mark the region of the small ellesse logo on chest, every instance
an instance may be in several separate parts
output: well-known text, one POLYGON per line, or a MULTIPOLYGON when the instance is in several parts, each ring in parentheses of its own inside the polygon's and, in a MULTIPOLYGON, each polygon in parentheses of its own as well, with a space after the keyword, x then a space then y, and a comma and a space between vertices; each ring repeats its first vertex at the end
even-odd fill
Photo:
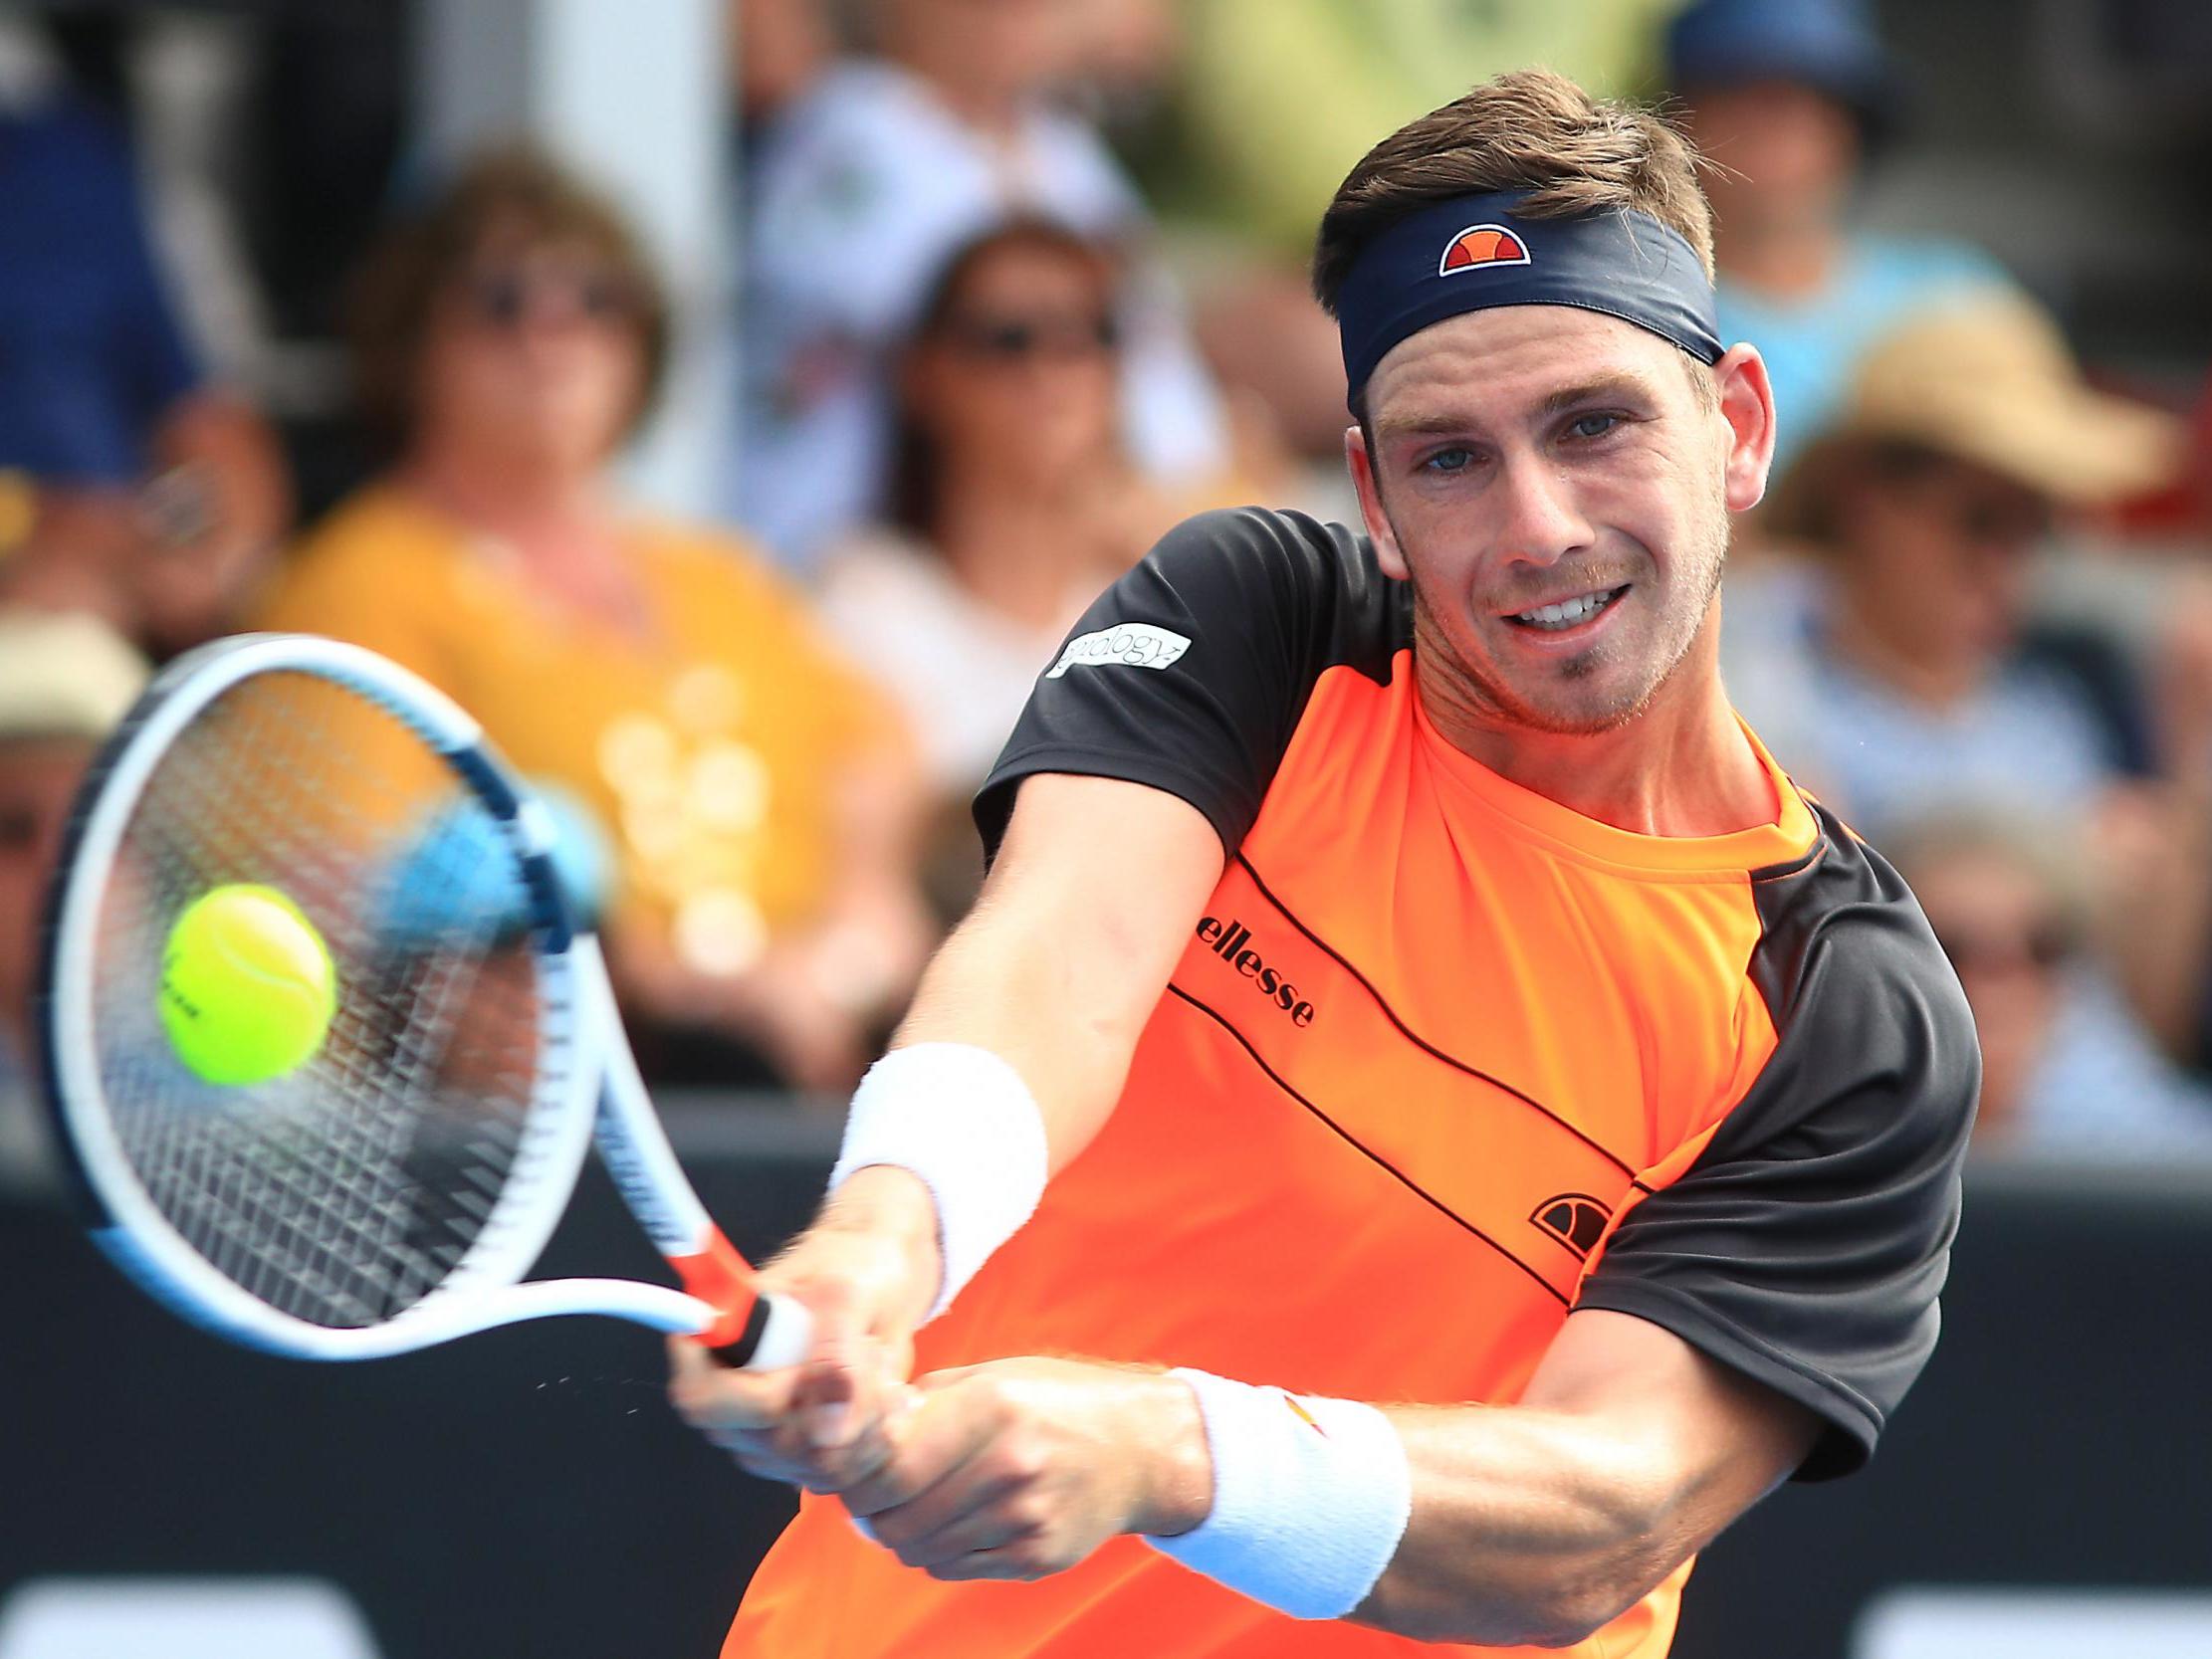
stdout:
POLYGON ((1612 1216, 1611 1208, 1597 1198, 1581 1193, 1566 1193, 1544 1200, 1528 1219, 1541 1230, 1551 1235, 1579 1258, 1586 1258, 1603 1236, 1612 1216))

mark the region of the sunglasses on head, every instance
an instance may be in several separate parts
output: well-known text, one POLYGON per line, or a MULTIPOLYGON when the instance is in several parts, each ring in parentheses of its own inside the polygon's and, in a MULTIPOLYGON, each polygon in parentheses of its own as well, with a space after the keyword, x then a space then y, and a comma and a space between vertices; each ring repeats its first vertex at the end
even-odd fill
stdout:
POLYGON ((1119 346, 1120 326, 1111 315, 1081 316, 1061 315, 981 315, 955 316, 944 323, 943 336, 966 355, 1000 362, 1020 361, 1038 355, 1068 358, 1111 352, 1119 346))
POLYGON ((470 314, 481 322, 504 330, 519 327, 549 304, 556 302, 561 310, 600 325, 633 321, 638 308, 630 286, 612 272, 584 270, 548 270, 517 267, 477 271, 465 279, 460 293, 470 314))

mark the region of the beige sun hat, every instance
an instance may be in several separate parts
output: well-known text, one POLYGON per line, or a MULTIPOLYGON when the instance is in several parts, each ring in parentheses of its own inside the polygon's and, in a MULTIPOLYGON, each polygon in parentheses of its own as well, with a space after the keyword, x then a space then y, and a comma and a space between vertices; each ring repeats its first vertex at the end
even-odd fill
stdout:
POLYGON ((1799 520, 1839 451, 1867 442, 1901 441, 1986 467, 2060 503, 2092 507, 2159 488, 2177 477, 2185 459, 2186 434, 2181 420, 2150 407, 2097 391, 2086 382, 2057 324, 2044 310, 2024 297, 1991 292, 1918 313, 1883 336, 1863 360, 1836 420, 1806 451, 1776 492, 1776 517, 1799 520))
POLYGON ((140 654, 103 621, 85 614, 23 608, 0 610, 0 740, 61 737, 99 741, 112 729, 146 683, 149 669, 140 654))

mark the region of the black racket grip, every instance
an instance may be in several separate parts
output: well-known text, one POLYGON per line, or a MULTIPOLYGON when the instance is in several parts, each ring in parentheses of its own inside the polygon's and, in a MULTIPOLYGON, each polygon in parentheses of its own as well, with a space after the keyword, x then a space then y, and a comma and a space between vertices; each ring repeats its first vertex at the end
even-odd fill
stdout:
POLYGON ((812 1348, 812 1317, 806 1306, 784 1295, 762 1294, 755 1299, 738 1336, 724 1344, 702 1343, 716 1362, 730 1368, 774 1369, 800 1363, 812 1348))
POLYGON ((761 1296, 756 1299, 740 1335, 730 1343, 707 1348, 707 1352, 718 1363, 728 1368, 739 1369, 747 1367, 757 1351, 768 1328, 771 1306, 769 1297, 761 1296))

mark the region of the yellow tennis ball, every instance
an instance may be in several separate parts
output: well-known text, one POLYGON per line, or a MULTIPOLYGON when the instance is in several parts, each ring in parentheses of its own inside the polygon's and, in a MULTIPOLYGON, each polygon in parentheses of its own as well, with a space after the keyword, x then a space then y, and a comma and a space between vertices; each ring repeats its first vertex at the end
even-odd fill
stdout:
POLYGON ((276 889, 259 885, 235 884, 211 889, 185 909, 174 924, 165 948, 159 994, 159 1015, 182 1063, 207 1082, 238 1086, 268 1081, 291 1072, 321 1049, 336 1006, 336 973, 325 940, 297 905, 276 889))

